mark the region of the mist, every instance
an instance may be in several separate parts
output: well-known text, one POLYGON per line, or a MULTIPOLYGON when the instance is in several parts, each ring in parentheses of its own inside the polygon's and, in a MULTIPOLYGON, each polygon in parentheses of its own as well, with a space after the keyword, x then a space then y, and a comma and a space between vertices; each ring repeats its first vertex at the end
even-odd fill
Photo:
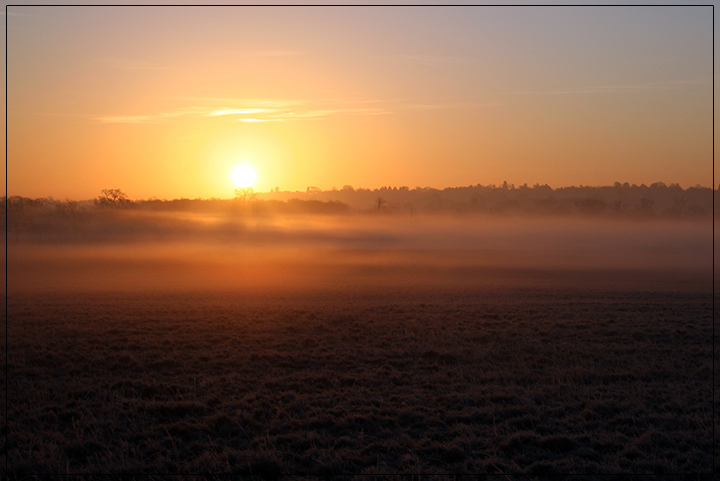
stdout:
POLYGON ((8 234, 8 286, 10 291, 70 291, 74 290, 127 291, 224 291, 245 290, 298 291, 341 288, 381 290, 415 288, 452 289, 518 286, 524 288, 551 285, 611 289, 687 289, 710 288, 712 281, 712 221, 669 220, 657 221, 618 220, 576 217, 511 217, 480 215, 380 215, 374 214, 318 215, 251 215, 235 212, 155 212, 118 210, 90 213, 72 230, 37 223, 24 234, 8 234))

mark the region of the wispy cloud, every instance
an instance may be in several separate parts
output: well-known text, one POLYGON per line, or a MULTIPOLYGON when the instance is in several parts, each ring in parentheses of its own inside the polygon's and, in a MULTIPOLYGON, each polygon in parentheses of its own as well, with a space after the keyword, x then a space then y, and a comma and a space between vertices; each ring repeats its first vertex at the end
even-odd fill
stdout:
POLYGON ((251 123, 288 121, 317 119, 334 115, 379 115, 392 113, 389 109, 379 107, 359 107, 351 101, 342 102, 334 101, 316 102, 293 100, 288 101, 276 100, 258 100, 204 99, 204 105, 201 104, 178 109, 174 111, 148 114, 98 117, 94 120, 104 123, 154 123, 202 118, 227 118, 231 121, 251 123))
POLYGON ((210 106, 214 106, 219 109, 222 105, 243 105, 250 108, 282 108, 288 106, 305 104, 308 102, 304 100, 278 99, 237 98, 223 97, 177 97, 173 99, 182 102, 186 102, 210 106))
POLYGON ((127 59, 109 58, 107 59, 99 59, 100 62, 111 68, 121 70, 170 70, 171 67, 162 66, 150 62, 134 59, 127 59))
POLYGON ((102 123, 134 123, 139 124, 160 123, 175 119, 185 114, 182 112, 168 112, 166 113, 162 113, 146 115, 111 116, 95 118, 102 123))
POLYGON ((193 105, 166 112, 144 114, 96 117, 95 120, 104 123, 146 123, 177 122, 202 119, 220 121, 224 120, 232 122, 255 123, 316 120, 336 116, 372 116, 393 114, 402 111, 418 111, 472 109, 480 109, 503 105, 503 102, 452 102, 418 103, 400 99, 383 100, 379 99, 345 99, 337 98, 312 101, 293 99, 240 99, 204 97, 178 98, 178 101, 192 103, 193 105))
POLYGON ((700 85, 705 83, 701 81, 683 80, 681 81, 674 81, 658 82, 638 84, 614 85, 605 85, 560 89, 519 91, 507 92, 507 94, 514 95, 558 95, 581 94, 616 93, 625 93, 676 90, 681 90, 688 87, 700 85))
POLYGON ((254 51, 244 52, 244 55, 260 58, 292 56, 304 55, 307 53, 302 51, 286 50, 258 50, 254 51))
POLYGON ((334 109, 328 109, 308 110, 293 112, 278 113, 270 117, 284 120, 316 118, 339 114, 356 115, 382 115, 391 113, 389 110, 377 108, 368 108, 364 109, 356 108, 338 108, 334 109))
POLYGON ((94 120, 105 123, 155 123, 203 118, 212 119, 226 119, 232 122, 255 123, 312 120, 344 115, 351 116, 368 116, 387 115, 401 111, 414 110, 428 111, 435 110, 480 109, 503 105, 504 102, 483 103, 479 102, 459 102, 415 103, 405 100, 349 99, 332 99, 320 101, 210 98, 192 98, 183 100, 197 102, 197 105, 182 108, 174 111, 151 114, 98 117, 94 120))
POLYGON ((456 102, 444 103, 413 103, 407 104, 407 108, 415 110, 445 110, 468 109, 479 109, 498 106, 501 105, 505 105, 505 102, 489 102, 485 103, 473 102, 456 102))
POLYGON ((230 115, 262 114, 274 112, 278 109, 254 108, 234 109, 229 109, 216 110, 211 112, 207 114, 208 117, 212 117, 230 115))
POLYGON ((233 120, 236 122, 254 123, 263 122, 279 121, 281 119, 268 119, 248 118, 241 118, 233 120))
POLYGON ((444 66, 446 65, 468 63, 468 60, 464 58, 446 55, 436 55, 414 54, 405 54, 401 55, 394 55, 390 56, 391 59, 402 62, 428 66, 444 66))

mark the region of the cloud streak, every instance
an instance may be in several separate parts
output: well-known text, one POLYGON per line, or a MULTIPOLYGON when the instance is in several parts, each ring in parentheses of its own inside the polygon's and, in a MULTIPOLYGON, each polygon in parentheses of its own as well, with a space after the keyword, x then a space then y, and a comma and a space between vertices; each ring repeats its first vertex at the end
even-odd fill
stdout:
POLYGON ((113 69, 130 71, 135 70, 171 70, 171 67, 166 67, 153 64, 153 63, 130 59, 107 58, 109 59, 101 59, 100 62, 113 69))
POLYGON ((620 93, 628 93, 675 90, 681 90, 686 87, 700 85, 705 82, 700 81, 685 80, 681 81, 656 82, 640 84, 620 85, 610 85, 590 86, 573 88, 549 90, 534 90, 506 92, 510 95, 560 95, 583 94, 620 93))
POLYGON ((425 66, 435 67, 462 64, 466 64, 470 62, 468 59, 455 56, 445 55, 410 54, 400 54, 398 55, 386 55, 375 57, 379 59, 389 59, 395 62, 425 66))
POLYGON ((420 103, 397 99, 391 100, 363 99, 327 99, 315 101, 298 100, 239 99, 217 98, 184 98, 183 101, 194 102, 194 106, 184 107, 173 111, 148 114, 97 117, 93 120, 103 123, 142 123, 146 124, 166 122, 177 122, 201 119, 248 123, 258 123, 315 120, 336 116, 370 116, 387 115, 404 111, 456 110, 461 109, 482 109, 502 105, 502 102, 483 103, 479 102, 464 103, 454 102, 420 103))
POLYGON ((159 123, 168 121, 182 116, 183 112, 170 112, 166 113, 162 113, 147 115, 112 116, 106 117, 98 117, 96 120, 102 123, 123 123, 144 124, 159 123))
POLYGON ((183 108, 173 111, 149 114, 95 117, 95 120, 102 123, 132 123, 145 124, 205 118, 210 119, 214 118, 218 119, 226 118, 234 122, 256 123, 318 119, 335 115, 381 115, 393 113, 388 109, 380 107, 358 107, 351 101, 340 102, 336 101, 314 102, 293 100, 287 101, 212 99, 205 99, 207 105, 199 105, 183 108))
POLYGON ((505 105, 505 102, 496 102, 480 103, 474 102, 462 103, 456 102, 454 103, 437 103, 431 104, 421 103, 408 104, 407 107, 414 110, 428 111, 441 110, 473 109, 480 109, 505 105))
POLYGON ((306 55, 306 52, 301 51, 285 50, 259 50, 255 51, 245 52, 245 55, 252 57, 261 58, 280 57, 291 56, 306 55))
POLYGON ((231 115, 236 115, 259 114, 264 114, 276 111, 278 109, 254 108, 246 108, 242 109, 226 109, 216 110, 209 113, 205 116, 212 117, 231 115))

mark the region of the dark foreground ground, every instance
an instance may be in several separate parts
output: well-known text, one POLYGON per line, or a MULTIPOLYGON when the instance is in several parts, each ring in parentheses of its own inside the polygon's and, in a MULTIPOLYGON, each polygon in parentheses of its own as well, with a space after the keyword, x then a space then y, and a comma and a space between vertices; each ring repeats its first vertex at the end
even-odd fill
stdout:
POLYGON ((418 481, 448 474, 524 475, 526 480, 553 474, 627 475, 649 474, 669 479, 675 474, 713 473, 713 432, 720 433, 713 403, 713 343, 712 246, 709 224, 571 222, 428 218, 404 218, 286 219, 276 226, 233 224, 233 242, 200 236, 199 240, 115 238, 10 242, 7 260, 7 364, 2 371, 7 395, 0 460, 11 479, 34 479, 39 474, 90 474, 75 479, 111 479, 100 474, 146 475, 166 481, 165 474, 227 473, 274 479, 281 475, 345 475, 368 481, 389 473, 424 474, 418 481))
POLYGON ((41 473, 149 474, 234 473, 273 478, 281 474, 474 473, 575 474, 633 474, 712 473, 713 421, 712 297, 706 292, 595 290, 569 287, 443 289, 437 288, 329 289, 303 292, 73 292, 12 292, 8 298, 7 437, 2 440, 12 478, 41 473))

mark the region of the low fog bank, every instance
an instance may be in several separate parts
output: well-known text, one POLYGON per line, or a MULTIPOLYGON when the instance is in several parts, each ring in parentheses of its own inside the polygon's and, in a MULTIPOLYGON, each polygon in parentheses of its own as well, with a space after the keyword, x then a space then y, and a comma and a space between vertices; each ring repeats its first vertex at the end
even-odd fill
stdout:
POLYGON ((647 221, 607 220, 569 217, 559 218, 476 216, 301 215, 253 216, 232 214, 123 211, 111 211, 85 220, 82 229, 68 235, 8 236, 8 290, 110 289, 115 290, 199 289, 223 290, 244 289, 325 289, 331 287, 403 288, 417 286, 444 288, 511 285, 524 286, 560 283, 570 287, 594 284, 609 288, 645 283, 645 289, 677 289, 681 285, 707 289, 712 285, 713 221, 647 221))
POLYGON ((311 186, 304 192, 280 192, 256 193, 250 188, 236 189, 234 199, 217 199, 131 200, 121 189, 104 189, 97 198, 87 201, 62 200, 13 196, 0 198, 0 215, 7 215, 7 235, 14 240, 52 241, 109 238, 187 236, 198 234, 197 223, 207 218, 205 234, 224 235, 226 231, 213 229, 219 224, 239 226, 244 222, 262 222, 275 217, 365 215, 391 216, 422 215, 470 216, 475 217, 585 218, 599 220, 675 221, 682 220, 709 221, 716 211, 720 216, 720 196, 714 196, 714 189, 696 186, 685 189, 676 184, 655 183, 650 186, 618 183, 612 186, 552 188, 546 185, 516 187, 511 184, 447 188, 442 190, 430 188, 384 187, 380 189, 355 189, 350 186, 325 191, 311 186))
POLYGON ((673 215, 655 215, 650 200, 646 204, 647 209, 628 213, 589 211, 586 205, 600 206, 599 200, 571 210, 552 213, 532 212, 462 212, 425 210, 419 213, 392 212, 384 200, 374 210, 354 211, 339 201, 326 201, 291 199, 287 201, 188 200, 162 201, 131 201, 124 197, 114 199, 100 198, 88 202, 63 201, 10 197, 7 211, 7 237, 10 242, 29 243, 61 243, 151 241, 164 240, 227 242, 285 242, 288 233, 292 241, 322 242, 328 235, 333 242, 346 233, 367 242, 371 239, 388 242, 413 230, 415 226, 420 227, 419 238, 433 237, 435 228, 471 242, 474 248, 478 233, 494 237, 495 225, 501 231, 508 230, 507 226, 516 225, 519 230, 534 230, 540 226, 577 226, 601 232, 609 225, 616 226, 623 232, 632 230, 654 232, 694 229, 693 225, 710 226, 713 221, 711 216, 679 207, 673 215), (387 228, 395 225, 404 226, 402 230, 387 228))

